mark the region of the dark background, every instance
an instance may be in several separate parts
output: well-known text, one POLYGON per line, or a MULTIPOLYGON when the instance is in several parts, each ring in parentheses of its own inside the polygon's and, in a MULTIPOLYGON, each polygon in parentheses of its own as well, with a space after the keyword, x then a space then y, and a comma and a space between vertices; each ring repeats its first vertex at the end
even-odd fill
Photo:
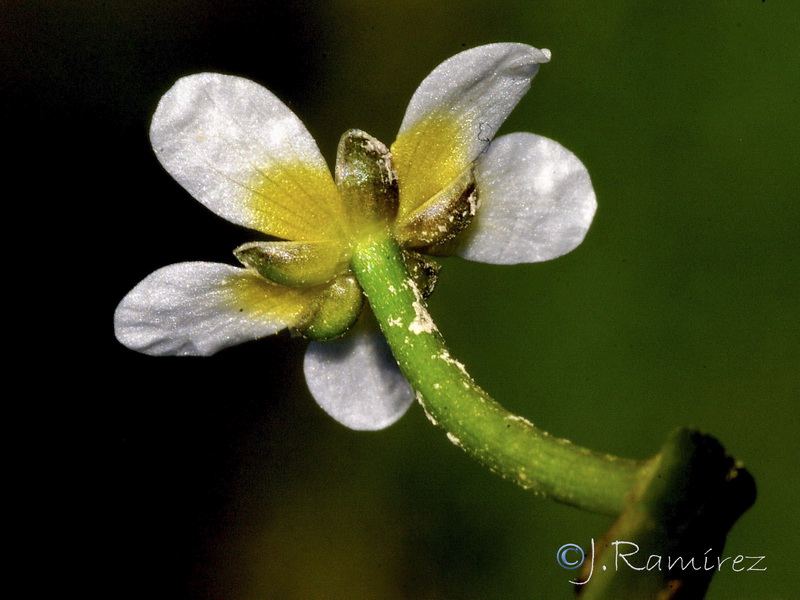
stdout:
POLYGON ((552 433, 598 450, 639 458, 651 456, 674 427, 688 424, 712 432, 754 472, 761 495, 730 536, 725 554, 765 555, 766 572, 717 574, 709 599, 788 599, 796 596, 798 405, 800 394, 800 246, 798 242, 800 14, 791 2, 730 0, 698 3, 538 1, 271 2, 198 0, 58 1, 3 2, 0 21, 3 112, 10 163, 6 173, 10 255, 8 333, 25 386, 20 468, 45 506, 30 527, 43 573, 68 566, 62 587, 105 597, 266 599, 361 598, 570 598, 569 573, 556 566, 555 551, 566 542, 587 545, 610 525, 607 520, 531 496, 476 466, 429 424, 416 406, 390 430, 370 434, 351 432, 326 417, 310 398, 301 375, 305 342, 284 335, 225 351, 211 359, 154 359, 126 351, 113 338, 112 316, 116 304, 141 278, 162 265, 185 260, 232 261, 231 252, 249 233, 210 214, 160 169, 146 135, 156 102, 180 75, 217 70, 254 79, 272 90, 298 113, 330 160, 342 131, 358 126, 390 144, 414 88, 435 65, 462 49, 493 41, 518 41, 552 49, 553 57, 504 128, 552 136, 580 156, 592 174, 600 206, 586 242, 569 256, 548 263, 504 268, 447 260, 430 308, 441 330, 478 382, 505 405, 552 433))

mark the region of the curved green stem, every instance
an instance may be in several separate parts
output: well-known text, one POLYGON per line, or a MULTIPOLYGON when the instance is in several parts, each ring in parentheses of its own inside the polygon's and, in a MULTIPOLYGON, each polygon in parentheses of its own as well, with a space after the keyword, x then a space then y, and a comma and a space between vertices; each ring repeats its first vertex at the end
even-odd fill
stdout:
POLYGON ((509 413, 473 381, 462 364, 452 357, 441 335, 430 317, 421 294, 407 273, 401 250, 389 235, 368 238, 354 248, 352 267, 369 300, 372 309, 402 371, 416 392, 419 401, 432 422, 442 427, 451 441, 495 472, 536 493, 598 513, 616 515, 623 511, 627 500, 649 464, 597 453, 551 436, 520 416, 509 413))

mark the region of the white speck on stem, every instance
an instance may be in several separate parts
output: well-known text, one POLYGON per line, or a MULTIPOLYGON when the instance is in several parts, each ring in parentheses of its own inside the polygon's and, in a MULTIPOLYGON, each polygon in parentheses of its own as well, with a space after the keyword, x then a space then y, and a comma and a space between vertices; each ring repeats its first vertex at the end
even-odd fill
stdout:
POLYGON ((410 324, 408 328, 410 332, 418 335, 422 333, 426 333, 430 334, 436 330, 436 327, 432 319, 424 306, 420 303, 415 301, 412 305, 415 311, 415 318, 410 324))
POLYGON ((510 415, 506 417, 506 419, 512 421, 520 422, 531 427, 534 427, 533 423, 531 422, 527 419, 521 416, 515 415, 510 415))
POLYGON ((407 280, 407 283, 411 288, 416 299, 412 304, 415 312, 415 317, 408 327, 410 332, 418 335, 422 333, 432 333, 436 330, 436 326, 427 310, 422 302, 422 296, 416 284, 411 280, 407 280))
POLYGON ((462 447, 462 444, 459 438, 458 438, 450 432, 446 432, 447 437, 452 443, 458 447, 462 447))
POLYGON ((420 402, 423 408, 423 411, 425 415, 432 425, 437 426, 439 425, 438 421, 433 416, 427 409, 424 404, 420 402))
POLYGON ((404 280, 404 284, 406 287, 411 289, 415 297, 416 301, 421 302, 423 298, 421 293, 418 287, 412 279, 408 278, 404 280))
POLYGON ((447 351, 443 351, 437 356, 442 360, 447 363, 456 366, 466 377, 470 377, 469 376, 464 365, 455 359, 451 357, 447 351))

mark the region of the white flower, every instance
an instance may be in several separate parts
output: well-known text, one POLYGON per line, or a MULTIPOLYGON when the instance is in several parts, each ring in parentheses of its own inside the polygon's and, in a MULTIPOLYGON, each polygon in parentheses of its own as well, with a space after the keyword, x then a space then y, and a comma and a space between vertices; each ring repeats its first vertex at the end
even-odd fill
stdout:
POLYGON ((554 141, 528 133, 512 133, 492 141, 493 135, 527 90, 540 64, 547 62, 551 53, 520 44, 492 44, 465 51, 440 64, 422 83, 413 96, 391 150, 360 131, 348 132, 340 144, 335 181, 309 132, 291 110, 267 90, 244 78, 208 73, 181 78, 161 99, 151 125, 151 139, 156 155, 168 172, 201 203, 227 220, 275 237, 280 241, 246 243, 235 251, 245 268, 206 262, 179 263, 157 270, 136 286, 120 303, 115 314, 116 337, 129 348, 152 355, 210 355, 223 348, 292 328, 315 340, 310 343, 304 363, 308 386, 317 402, 334 418, 353 429, 381 429, 399 419, 413 400, 413 392, 398 369, 385 342, 362 309, 363 295, 349 267, 352 243, 377 223, 388 229, 404 249, 453 254, 484 263, 510 264, 548 260, 569 252, 583 240, 597 206, 588 173, 577 157, 554 141))

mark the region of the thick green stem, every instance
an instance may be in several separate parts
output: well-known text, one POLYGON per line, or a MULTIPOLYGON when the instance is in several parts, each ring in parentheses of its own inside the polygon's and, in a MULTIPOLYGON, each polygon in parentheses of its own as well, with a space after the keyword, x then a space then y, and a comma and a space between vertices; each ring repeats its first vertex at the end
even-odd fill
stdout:
POLYGON ((429 314, 419 290, 407 274, 401 251, 394 240, 387 234, 366 239, 354 248, 352 267, 368 298, 372 309, 402 371, 416 392, 419 401, 432 422, 442 427, 451 441, 495 472, 536 493, 598 513, 616 515, 621 512, 648 464, 596 453, 551 436, 522 417, 510 413, 497 403, 472 380, 461 363, 452 356, 429 314))

